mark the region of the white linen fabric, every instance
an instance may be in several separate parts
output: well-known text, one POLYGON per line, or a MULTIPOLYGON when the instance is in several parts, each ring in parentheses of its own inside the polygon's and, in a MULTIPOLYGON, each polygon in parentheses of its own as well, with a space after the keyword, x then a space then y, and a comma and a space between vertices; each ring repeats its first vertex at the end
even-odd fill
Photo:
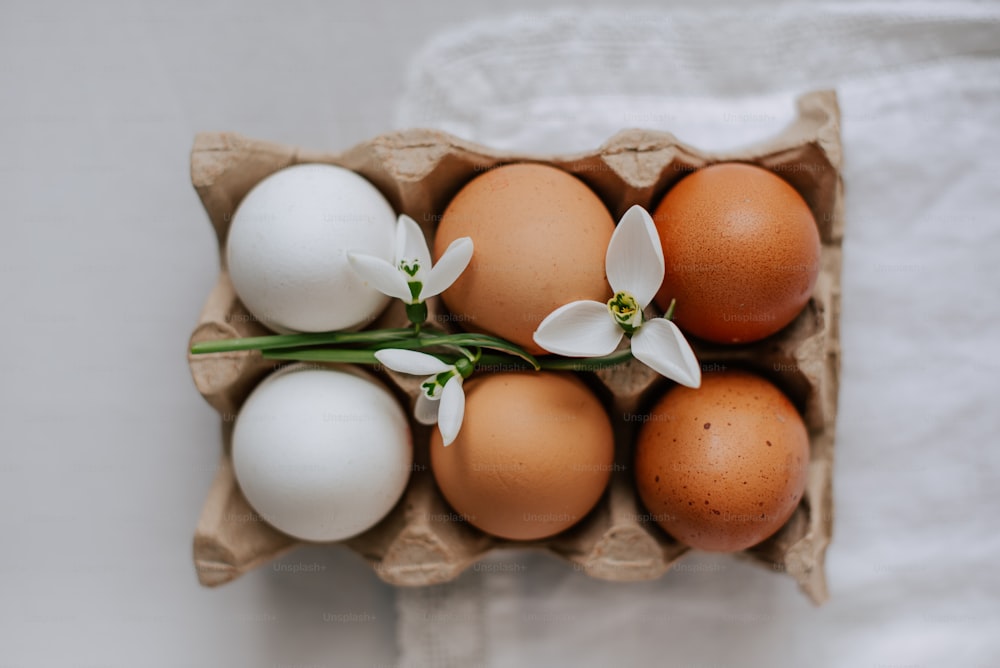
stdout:
POLYGON ((502 551, 450 585, 398 592, 400 665, 597 666, 660 663, 682 666, 988 666, 1000 656, 1000 581, 994 559, 1000 553, 997 514, 1000 483, 1000 362, 993 349, 1000 318, 1000 8, 995 4, 939 4, 785 5, 753 10, 671 11, 557 10, 460 25, 434 37, 415 58, 395 115, 397 127, 435 127, 493 147, 543 154, 589 150, 626 126, 664 129, 701 148, 718 149, 748 144, 772 135, 794 116, 793 98, 809 90, 836 87, 843 113, 846 198, 842 331, 843 355, 835 473, 835 531, 827 562, 831 601, 814 609, 789 579, 725 555, 691 555, 662 579, 644 584, 595 581, 552 557, 524 551, 502 551))

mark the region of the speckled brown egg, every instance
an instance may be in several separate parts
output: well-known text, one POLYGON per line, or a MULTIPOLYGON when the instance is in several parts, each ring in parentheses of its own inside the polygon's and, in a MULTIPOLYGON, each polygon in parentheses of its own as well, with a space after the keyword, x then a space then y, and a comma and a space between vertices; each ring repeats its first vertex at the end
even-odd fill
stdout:
POLYGON ((434 430, 430 445, 432 471, 443 496, 460 516, 487 533, 514 540, 540 539, 557 534, 581 520, 600 499, 608 483, 613 463, 613 435, 609 418, 595 395, 573 374, 548 372, 516 372, 482 376, 466 383, 466 410, 461 432, 452 444, 444 448, 439 431, 434 430))
POLYGON ((819 271, 820 241, 816 222, 806 202, 793 187, 777 175, 762 168, 742 163, 722 163, 698 170, 681 180, 669 191, 653 213, 666 260, 665 279, 655 301, 665 310, 673 298, 677 300, 674 321, 688 333, 717 343, 739 343, 759 340, 781 330, 801 312, 811 296, 819 271))
POLYGON ((528 163, 507 165, 487 171, 464 186, 446 208, 437 229, 434 247, 435 259, 457 238, 468 236, 474 241, 474 252, 470 265, 442 297, 456 322, 468 330, 498 335, 537 354, 545 352, 533 342, 532 334, 542 320, 555 309, 574 300, 607 301, 611 295, 605 272, 605 253, 616 224, 600 199, 579 179, 554 167, 528 163))
POLYGON ((700 390, 675 386, 654 407, 640 433, 635 456, 636 482, 641 499, 655 521, 680 542, 699 549, 714 551, 738 551, 756 544, 774 534, 790 517, 804 494, 809 458, 809 442, 806 427, 791 401, 769 381, 741 370, 704 374, 700 390))

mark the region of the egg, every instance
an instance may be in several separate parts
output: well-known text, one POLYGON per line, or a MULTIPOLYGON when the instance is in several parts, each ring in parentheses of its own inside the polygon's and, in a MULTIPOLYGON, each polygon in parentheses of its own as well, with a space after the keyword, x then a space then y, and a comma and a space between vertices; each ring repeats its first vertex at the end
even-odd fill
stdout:
POLYGON ((411 471, 412 451, 410 427, 402 408, 390 392, 368 375, 345 366, 335 370, 293 366, 269 376, 248 396, 235 421, 232 437, 232 456, 236 479, 248 502, 261 517, 282 532, 303 540, 323 542, 347 539, 375 525, 393 508, 403 493, 411 471))
POLYGON ((809 458, 809 441, 806 427, 790 400, 769 381, 741 370, 704 374, 700 390, 675 386, 653 407, 639 435, 635 456, 635 474, 638 493, 653 519, 672 536, 688 546, 710 551, 738 551, 754 545, 774 534, 791 516, 804 494, 809 458))
POLYGON ((391 206, 378 190, 360 175, 340 167, 322 164, 302 164, 280 170, 258 183, 241 201, 233 217, 226 244, 227 264, 235 291, 251 314, 267 327, 280 332, 316 332, 351 329, 372 321, 385 307, 390 299, 362 280, 350 269, 346 253, 353 250, 393 261, 396 217, 391 206))
POLYGON ((457 439, 445 448, 436 429, 430 443, 432 471, 443 496, 460 516, 487 533, 513 540, 540 539, 555 535, 581 520, 599 501, 608 483, 613 464, 614 445, 611 423, 597 397, 575 376, 565 373, 543 372, 511 373, 486 375, 467 382, 465 418, 457 439))
POLYGON ((531 338, 539 323, 556 308, 576 300, 606 301, 612 296, 605 272, 605 254, 616 224, 600 199, 579 179, 551 166, 529 163, 505 165, 485 172, 464 186, 448 205, 438 224, 433 253, 438 259, 453 240, 471 236, 475 246, 470 266, 441 297, 456 321, 468 330, 497 335, 538 354, 545 352, 531 338))
POLYGON ((676 298, 675 322, 686 332, 716 343, 744 343, 762 339, 781 330, 801 312, 811 296, 819 272, 820 242, 817 225, 807 203, 792 186, 775 174, 759 167, 738 163, 722 163, 694 171, 670 189, 653 213, 666 261, 666 274, 655 302, 664 310, 676 298))

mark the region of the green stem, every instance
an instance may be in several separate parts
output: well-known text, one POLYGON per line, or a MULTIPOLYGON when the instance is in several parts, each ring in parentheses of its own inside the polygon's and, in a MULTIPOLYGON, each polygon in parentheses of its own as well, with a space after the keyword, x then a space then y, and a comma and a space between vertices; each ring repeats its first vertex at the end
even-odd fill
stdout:
POLYGON ((454 341, 461 335, 430 335, 422 333, 414 335, 412 338, 380 342, 376 342, 370 347, 374 349, 393 348, 398 348, 411 350, 442 345, 455 345, 454 341))
MULTIPOLYGON (((366 350, 318 348, 311 349, 263 350, 261 355, 266 359, 309 362, 379 364, 374 354, 379 349, 398 347, 392 344, 366 350)), ((541 358, 539 362, 543 370, 580 371, 594 371, 622 364, 632 358, 631 351, 625 350, 607 356, 594 358, 541 358)), ((529 363, 517 357, 504 354, 482 354, 476 363, 476 370, 529 370, 533 368, 529 363)), ((465 355, 435 354, 447 363, 454 364, 465 355)))
POLYGON ((663 317, 668 320, 672 320, 676 304, 676 299, 672 299, 666 312, 663 317))
POLYGON ((420 334, 408 339, 400 339, 387 342, 374 344, 371 348, 388 348, 419 349, 437 346, 451 346, 468 356, 467 348, 485 348, 495 350, 522 359, 534 368, 538 368, 535 358, 519 347, 493 336, 470 333, 459 333, 455 334, 436 334, 432 335, 420 334))
POLYGON ((372 350, 351 350, 318 348, 314 349, 262 350, 262 356, 266 359, 311 362, 348 363, 359 364, 379 364, 372 350))
POLYGON ((251 350, 266 350, 355 343, 373 343, 402 340, 415 335, 412 328, 398 328, 381 330, 356 332, 334 332, 275 335, 198 342, 192 345, 191 354, 202 354, 251 350))
POLYGON ((191 354, 217 353, 250 350, 270 351, 285 350, 317 350, 325 346, 349 345, 362 346, 370 350, 386 348, 417 349, 438 346, 450 346, 467 356, 471 355, 467 348, 488 348, 521 358, 535 368, 539 368, 536 359, 521 348, 502 339, 490 335, 471 333, 446 334, 434 332, 428 333, 415 322, 414 329, 404 328, 356 332, 336 332, 277 335, 236 339, 207 341, 196 343, 191 347, 191 354))
POLYGON ((633 358, 631 350, 623 350, 603 357, 587 358, 557 358, 551 359, 541 358, 540 363, 543 370, 551 370, 595 371, 622 364, 633 358))
MULTIPOLYGON (((542 370, 593 371, 621 364, 633 359, 630 350, 624 350, 607 356, 594 358, 553 358, 541 357, 537 359, 542 370)), ((498 355, 484 354, 477 363, 477 368, 483 368, 497 370, 531 369, 532 367, 522 360, 504 355, 498 355)))

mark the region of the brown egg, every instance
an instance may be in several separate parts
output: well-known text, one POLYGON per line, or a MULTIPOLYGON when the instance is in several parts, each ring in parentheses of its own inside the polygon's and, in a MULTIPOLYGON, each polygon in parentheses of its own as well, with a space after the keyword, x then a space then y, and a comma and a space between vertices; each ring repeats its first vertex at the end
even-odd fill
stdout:
POLYGON ((769 381, 744 371, 705 374, 700 390, 675 386, 655 405, 640 433, 635 459, 638 493, 655 521, 680 542, 696 548, 713 551, 738 551, 756 544, 774 534, 791 516, 804 493, 809 459, 809 443, 806 427, 790 400, 769 381))
POLYGON ((820 241, 816 222, 806 202, 787 182, 765 169, 741 163, 723 163, 698 170, 676 184, 657 207, 654 216, 666 262, 665 280, 655 300, 665 310, 673 299, 677 300, 674 321, 686 332, 717 343, 737 343, 755 341, 775 333, 790 323, 809 301, 819 271, 820 241))
POLYGON ((599 198, 579 179, 554 167, 528 163, 507 165, 485 172, 463 187, 447 207, 438 225, 433 253, 437 259, 454 239, 469 235, 474 243, 474 254, 468 268, 441 297, 457 322, 469 330, 497 335, 538 354, 545 352, 533 342, 532 334, 542 320, 555 309, 574 300, 606 301, 612 296, 605 272, 605 253, 616 224, 599 198))
POLYGON ((614 447, 612 429, 604 408, 590 390, 573 374, 546 372, 518 372, 481 376, 466 383, 466 414, 457 440, 444 448, 438 429, 434 430, 430 445, 432 470, 441 492, 457 513, 486 533, 514 540, 540 539, 559 533, 583 518, 601 498, 612 471, 614 447))

